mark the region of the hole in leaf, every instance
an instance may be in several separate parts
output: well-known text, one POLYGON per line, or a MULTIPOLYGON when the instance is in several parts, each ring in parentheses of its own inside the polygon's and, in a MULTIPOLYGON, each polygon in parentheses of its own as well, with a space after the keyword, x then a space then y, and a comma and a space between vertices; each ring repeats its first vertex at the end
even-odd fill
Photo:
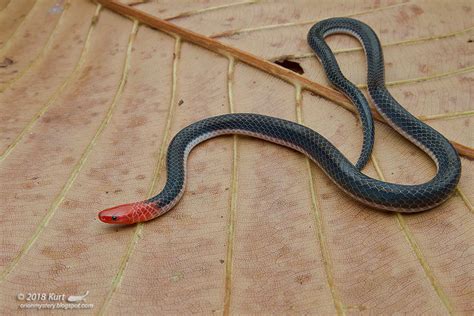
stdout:
POLYGON ((304 70, 301 66, 300 63, 286 59, 282 59, 284 60, 278 60, 274 61, 274 63, 281 66, 285 68, 293 71, 299 74, 304 74, 304 70))

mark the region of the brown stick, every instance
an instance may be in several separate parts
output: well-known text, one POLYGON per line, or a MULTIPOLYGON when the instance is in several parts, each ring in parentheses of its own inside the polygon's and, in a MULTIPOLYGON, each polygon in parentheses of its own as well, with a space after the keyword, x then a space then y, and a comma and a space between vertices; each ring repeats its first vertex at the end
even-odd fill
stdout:
POLYGON ((470 160, 473 160, 474 158, 474 148, 466 146, 462 144, 456 142, 452 140, 450 140, 450 142, 459 154, 470 160))
MULTIPOLYGON (((105 7, 120 14, 127 16, 151 27, 169 34, 173 36, 179 36, 184 40, 228 57, 232 57, 254 67, 277 77, 303 89, 310 91, 335 103, 356 114, 356 110, 352 103, 342 94, 335 90, 312 81, 292 71, 242 50, 229 46, 218 41, 203 35, 181 27, 136 9, 112 0, 96 0, 105 7)), ((455 142, 451 141, 452 144, 460 154, 469 158, 474 159, 474 149, 455 142)), ((375 119, 381 122, 386 123, 379 113, 372 109, 371 110, 375 119)))

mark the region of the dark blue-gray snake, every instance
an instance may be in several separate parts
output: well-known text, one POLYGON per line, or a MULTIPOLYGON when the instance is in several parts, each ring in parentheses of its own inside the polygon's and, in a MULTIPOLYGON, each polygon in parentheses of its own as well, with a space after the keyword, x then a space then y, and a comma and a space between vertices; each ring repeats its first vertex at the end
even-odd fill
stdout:
POLYGON ((367 25, 357 20, 346 18, 330 18, 315 24, 310 30, 306 38, 322 64, 329 80, 333 86, 347 96, 357 108, 364 133, 362 149, 357 164, 353 164, 333 145, 325 138, 311 129, 297 123, 273 117, 249 113, 229 114, 207 118, 189 125, 176 134, 169 146, 167 154, 167 181, 162 191, 157 195, 147 200, 118 206, 99 212, 99 219, 105 223, 129 224, 151 220, 172 209, 179 201, 185 190, 187 157, 192 149, 201 142, 220 135, 239 134, 259 138, 291 148, 304 154, 314 161, 339 188, 356 200, 371 207, 389 211, 410 213, 427 210, 437 206, 447 200, 454 191, 461 174, 461 163, 457 152, 445 137, 409 113, 390 95, 385 86, 383 54, 379 40, 374 31, 367 25), (421 184, 405 185, 386 182, 369 177, 360 171, 369 160, 374 142, 374 125, 368 102, 360 90, 344 77, 332 52, 323 38, 333 33, 345 33, 356 37, 361 42, 366 54, 368 70, 368 91, 376 109, 390 126, 429 155, 437 166, 437 174, 430 180, 421 184))

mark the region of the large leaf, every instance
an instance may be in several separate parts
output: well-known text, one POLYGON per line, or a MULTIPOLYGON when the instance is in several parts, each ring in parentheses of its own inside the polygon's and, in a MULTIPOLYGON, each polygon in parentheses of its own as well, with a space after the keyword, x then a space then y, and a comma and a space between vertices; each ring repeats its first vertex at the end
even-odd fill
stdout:
MULTIPOLYGON (((165 180, 164 157, 171 137, 189 123, 213 115, 234 112, 256 112, 302 122, 326 136, 354 162, 359 154, 362 134, 356 115, 326 99, 233 58, 140 24, 89 1, 0 1, 0 184, 1 240, 0 311, 3 315, 17 311, 26 293, 83 294, 89 290, 86 302, 95 306, 82 312, 137 313, 316 313, 321 314, 384 313, 471 314, 474 309, 474 259, 473 161, 462 157, 463 175, 456 195, 435 210, 407 216, 380 212, 358 204, 338 189, 319 169, 298 153, 266 142, 243 137, 223 137, 202 144, 190 155, 187 192, 175 209, 157 220, 133 227, 110 227, 96 220, 98 210, 118 204, 140 200, 159 192, 165 180)), ((402 105, 453 140, 468 147, 474 147, 472 130, 473 36, 472 1, 376 1, 337 2, 333 1, 214 1, 126 1, 134 8, 266 59, 293 62, 293 67, 301 66, 306 78, 327 86, 323 70, 305 42, 307 30, 314 22, 326 17, 351 15, 373 26, 384 46, 388 87, 402 105)), ((377 123, 374 157, 363 172, 396 183, 421 183, 435 174, 435 167, 428 157, 384 124, 377 123)), ((328 39, 347 77, 359 85, 365 85, 365 57, 357 42, 342 35, 328 39)))

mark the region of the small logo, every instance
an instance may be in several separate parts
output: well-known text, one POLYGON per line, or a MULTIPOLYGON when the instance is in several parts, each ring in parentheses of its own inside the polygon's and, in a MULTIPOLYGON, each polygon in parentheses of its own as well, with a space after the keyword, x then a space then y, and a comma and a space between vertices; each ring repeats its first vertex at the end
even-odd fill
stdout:
POLYGON ((89 291, 86 291, 86 293, 82 295, 70 295, 66 300, 71 303, 75 303, 83 301, 85 301, 85 297, 87 297, 89 293, 89 291))

